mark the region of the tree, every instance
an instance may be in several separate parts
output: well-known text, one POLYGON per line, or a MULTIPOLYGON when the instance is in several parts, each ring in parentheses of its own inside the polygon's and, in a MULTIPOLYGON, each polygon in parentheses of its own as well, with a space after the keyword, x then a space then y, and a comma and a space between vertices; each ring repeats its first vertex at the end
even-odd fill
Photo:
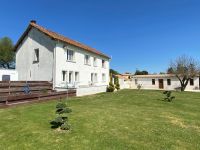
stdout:
POLYGON ((15 56, 15 54, 13 50, 13 43, 11 39, 7 37, 3 37, 5 38, 1 38, 0 41, 0 68, 3 67, 1 68, 6 68, 8 69, 13 68, 15 56))
POLYGON ((135 75, 148 75, 148 71, 142 70, 144 71, 141 71, 137 69, 135 73, 135 75))
POLYGON ((119 74, 119 72, 113 69, 110 69, 110 74, 117 75, 119 74))
POLYGON ((199 64, 196 60, 191 57, 189 57, 185 55, 179 57, 174 61, 172 61, 168 70, 168 74, 169 73, 175 74, 179 81, 180 81, 181 87, 181 91, 184 91, 190 79, 194 78, 195 76, 199 75, 200 71, 199 70, 199 64))

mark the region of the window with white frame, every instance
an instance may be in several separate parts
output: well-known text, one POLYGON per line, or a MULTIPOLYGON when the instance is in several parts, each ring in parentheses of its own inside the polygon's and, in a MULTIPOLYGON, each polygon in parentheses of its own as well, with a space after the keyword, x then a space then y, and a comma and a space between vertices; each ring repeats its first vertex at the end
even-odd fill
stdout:
POLYGON ((2 81, 10 81, 10 75, 2 75, 2 81))
POLYGON ((67 81, 67 71, 62 71, 62 79, 63 83, 65 81, 67 81))
POLYGON ((94 80, 94 75, 95 74, 91 73, 91 81, 93 84, 94 80))
POLYGON ((98 82, 97 78, 98 80, 97 73, 95 73, 94 76, 94 82, 97 83, 98 82))
POLYGON ((138 83, 138 80, 136 78, 135 80, 135 85, 139 84, 138 83))
POLYGON ((106 76, 104 72, 102 75, 102 82, 106 82, 106 76))
POLYGON ((39 61, 39 49, 37 48, 38 49, 34 49, 34 60, 33 61, 34 63, 38 63, 39 61))
POLYGON ((74 52, 75 51, 67 49, 67 61, 75 61, 74 52))
POLYGON ((68 82, 71 83, 73 83, 73 72, 71 71, 69 71, 69 77, 67 78, 69 78, 68 82))
POLYGON ((95 56, 93 59, 93 66, 96 67, 97 65, 97 58, 95 56))
POLYGON ((79 82, 79 72, 75 72, 75 82, 79 82))
POLYGON ((102 68, 105 68, 105 60, 102 60, 102 68))
POLYGON ((85 55, 85 59, 84 62, 86 65, 90 65, 90 56, 89 55, 85 55))

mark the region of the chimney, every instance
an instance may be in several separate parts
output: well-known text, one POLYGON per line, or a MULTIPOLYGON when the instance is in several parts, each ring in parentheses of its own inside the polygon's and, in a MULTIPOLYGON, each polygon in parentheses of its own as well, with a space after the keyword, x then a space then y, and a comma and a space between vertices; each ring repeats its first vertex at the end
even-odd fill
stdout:
POLYGON ((32 23, 36 24, 36 20, 31 20, 30 23, 32 23))

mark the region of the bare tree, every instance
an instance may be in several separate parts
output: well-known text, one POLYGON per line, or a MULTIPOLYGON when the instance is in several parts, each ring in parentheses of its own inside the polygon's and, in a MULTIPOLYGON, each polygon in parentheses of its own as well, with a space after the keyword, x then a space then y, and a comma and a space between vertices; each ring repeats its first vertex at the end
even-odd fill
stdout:
POLYGON ((181 87, 181 91, 184 91, 190 79, 194 78, 195 76, 199 75, 200 71, 199 65, 198 60, 197 62, 194 58, 184 55, 179 57, 174 61, 172 61, 169 68, 168 69, 168 73, 170 73, 175 74, 179 81, 180 81, 181 87))

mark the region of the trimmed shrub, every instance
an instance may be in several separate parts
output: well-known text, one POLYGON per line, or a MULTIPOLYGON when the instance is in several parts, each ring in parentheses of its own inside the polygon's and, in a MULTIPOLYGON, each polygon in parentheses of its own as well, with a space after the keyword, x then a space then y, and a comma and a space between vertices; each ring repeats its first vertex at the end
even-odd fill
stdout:
POLYGON ((164 101, 171 102, 174 98, 175 100, 175 96, 171 96, 172 92, 170 91, 164 91, 163 94, 165 95, 164 100, 164 101))
POLYGON ((68 123, 68 118, 67 113, 71 113, 72 111, 71 109, 67 107, 66 103, 62 102, 59 102, 56 106, 56 112, 54 112, 58 115, 57 116, 54 120, 50 122, 51 126, 51 128, 60 128, 62 130, 70 130, 70 125, 68 123))
POLYGON ((140 84, 139 85, 138 83, 137 88, 139 91, 142 87, 142 85, 140 84))
POLYGON ((113 92, 115 89, 115 87, 113 83, 111 82, 110 82, 108 87, 107 88, 107 92, 113 92))

